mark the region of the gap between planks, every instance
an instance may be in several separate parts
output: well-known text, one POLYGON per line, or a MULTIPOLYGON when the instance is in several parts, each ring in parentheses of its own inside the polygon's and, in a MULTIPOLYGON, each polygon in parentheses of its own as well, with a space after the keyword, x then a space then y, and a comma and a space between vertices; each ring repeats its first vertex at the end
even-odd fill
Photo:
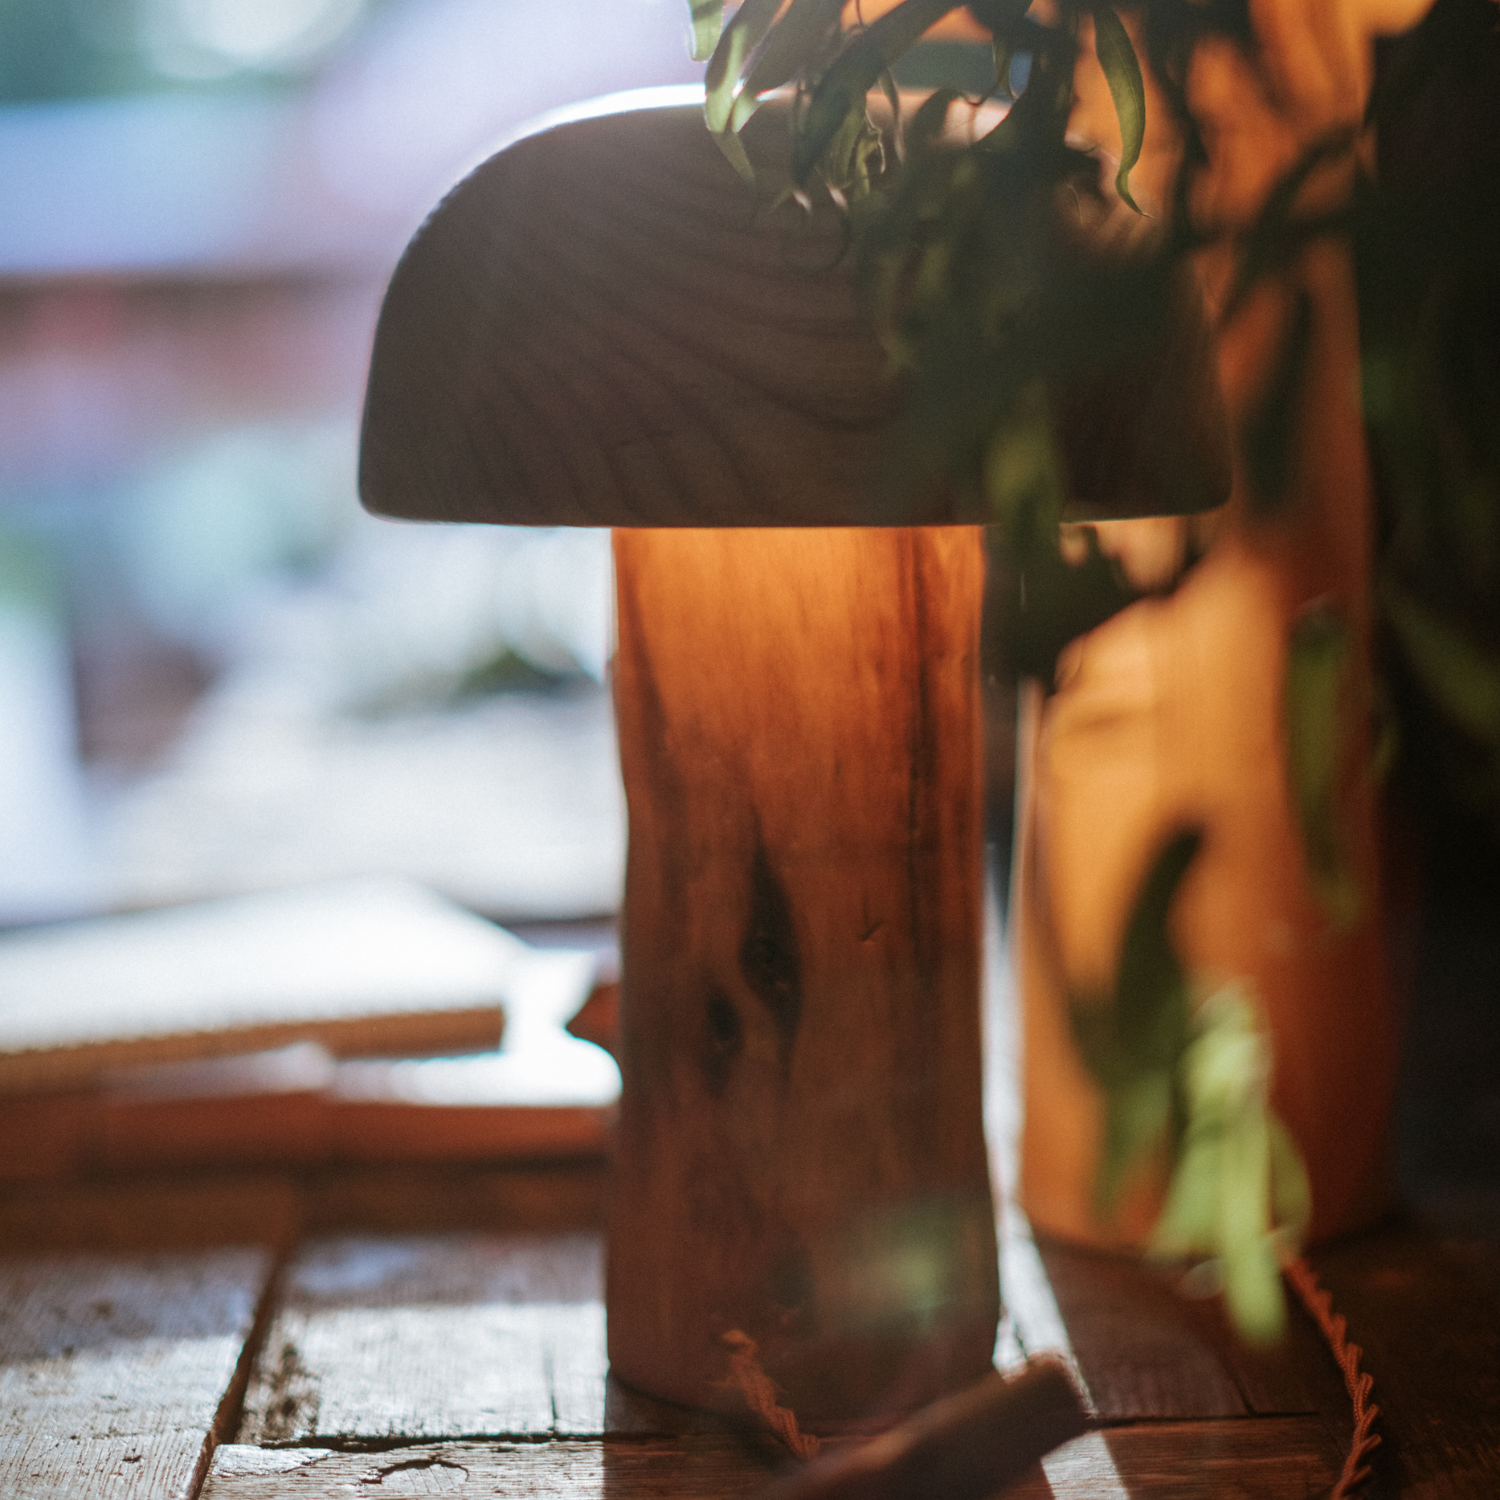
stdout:
POLYGON ((164 1500, 193 1500, 218 1437, 227 1434, 253 1354, 253 1331, 268 1309, 273 1256, 263 1248, 123 1255, 84 1254, 0 1261, 0 1494, 32 1500, 164 1500))

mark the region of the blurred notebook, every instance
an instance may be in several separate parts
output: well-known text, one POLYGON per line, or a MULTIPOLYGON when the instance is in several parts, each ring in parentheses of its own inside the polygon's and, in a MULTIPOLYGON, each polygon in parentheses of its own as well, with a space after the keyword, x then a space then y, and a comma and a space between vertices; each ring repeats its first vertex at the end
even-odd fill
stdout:
POLYGON ((84 1089, 119 1069, 262 1051, 310 1041, 335 1056, 430 1055, 494 1049, 501 1037, 507 998, 543 976, 580 1006, 592 981, 589 955, 545 954, 422 887, 399 880, 354 880, 63 925, 0 937, 0 1095, 84 1089))

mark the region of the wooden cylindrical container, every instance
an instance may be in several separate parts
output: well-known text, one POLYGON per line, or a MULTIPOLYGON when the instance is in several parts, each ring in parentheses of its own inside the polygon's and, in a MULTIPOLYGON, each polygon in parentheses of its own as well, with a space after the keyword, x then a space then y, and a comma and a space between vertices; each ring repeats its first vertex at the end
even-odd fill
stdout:
POLYGON ((622 1096, 608 1258, 608 1350, 615 1375, 648 1393, 697 1406, 744 1410, 730 1377, 730 1334, 754 1339, 762 1367, 805 1428, 830 1430, 880 1419, 974 1378, 990 1365, 998 1313, 997 1259, 980 1102, 981 815, 977 640, 983 561, 975 528, 616 531, 618 631, 614 688, 630 825, 623 935, 622 1096))
POLYGON ((1096 1221, 1092 1193, 1102 1134, 1102 1098, 1072 1041, 1067 995, 1109 991, 1134 897, 1167 838, 1188 824, 1202 828, 1205 841, 1174 902, 1171 933, 1185 967, 1205 984, 1236 977, 1251 982, 1272 1048, 1271 1101, 1301 1149, 1312 1187, 1311 1240, 1324 1239, 1368 1224, 1388 1208, 1393 1192, 1388 1139, 1399 1044, 1379 837, 1380 813, 1370 720, 1370 483, 1358 406, 1357 329, 1347 252, 1328 244, 1305 254, 1283 281, 1267 285, 1220 350, 1231 411, 1251 405, 1278 328, 1300 301, 1311 324, 1299 413, 1289 435, 1287 490, 1269 507, 1239 457, 1235 493, 1216 543, 1169 597, 1134 604, 1063 653, 1055 693, 1033 697, 1023 730, 1024 787, 1015 914, 1025 1049, 1021 1194, 1034 1225, 1079 1240, 1140 1244, 1161 1204, 1162 1174, 1140 1176, 1114 1224, 1096 1221), (1287 669, 1294 633, 1312 612, 1325 612, 1347 631, 1348 651, 1336 718, 1342 744, 1333 774, 1330 832, 1351 883, 1344 909, 1321 893, 1298 812, 1287 747, 1287 669))
MULTIPOLYGON (((1331 226, 1354 195, 1363 149, 1354 144, 1370 91, 1373 36, 1414 25, 1430 0, 1340 0, 1319 9, 1293 0, 1268 0, 1252 13, 1253 39, 1199 48, 1187 98, 1209 150, 1184 199, 1172 187, 1182 151, 1171 108, 1146 67, 1148 135, 1135 181, 1151 197, 1230 237, 1199 253, 1198 266, 1216 333, 1216 368, 1234 440, 1232 495, 1208 555, 1165 597, 1134 604, 1063 653, 1052 695, 1033 698, 1021 738, 1024 780, 1014 916, 1025 1038, 1022 1198, 1034 1225, 1078 1239, 1139 1245, 1149 1234, 1161 1196, 1164 1161, 1139 1175, 1114 1224, 1099 1224, 1092 1209, 1104 1103, 1071 1038, 1067 996, 1109 990, 1134 897, 1167 838, 1188 824, 1203 829, 1203 843, 1173 902, 1170 930, 1183 965, 1201 982, 1247 979, 1271 1047, 1270 1101, 1300 1148, 1310 1180, 1314 1242, 1370 1224, 1392 1201, 1389 1137, 1401 1022, 1374 740, 1371 659, 1372 488, 1361 408, 1361 337, 1350 243, 1336 232, 1281 239, 1256 270, 1263 209, 1347 127, 1352 148, 1327 154, 1285 207, 1293 223, 1323 215, 1331 226), (1310 622, 1338 630, 1342 657, 1317 827, 1309 827, 1290 757, 1288 665, 1310 622), (1330 900, 1329 862, 1338 864, 1338 889, 1330 900)), ((1119 141, 1110 90, 1100 67, 1081 53, 1073 129, 1084 140, 1119 141)), ((1105 543, 1128 558, 1131 521, 1105 543)))

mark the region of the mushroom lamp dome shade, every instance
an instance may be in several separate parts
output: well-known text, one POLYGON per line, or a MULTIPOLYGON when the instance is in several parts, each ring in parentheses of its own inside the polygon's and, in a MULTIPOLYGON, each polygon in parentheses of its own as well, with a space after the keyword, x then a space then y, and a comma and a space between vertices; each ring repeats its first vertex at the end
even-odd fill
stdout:
MULTIPOLYGON (((893 517, 880 473, 900 397, 841 254, 842 228, 830 212, 796 225, 762 210, 719 153, 695 105, 597 113, 516 141, 455 188, 418 233, 393 277, 376 334, 362 437, 360 492, 371 510, 414 519, 615 527, 618 629, 614 690, 630 828, 623 922, 622 1095, 608 1251, 608 1347, 615 1376, 658 1397, 743 1412, 746 1349, 805 1427, 839 1431, 914 1407, 990 1367, 999 1307, 996 1244, 980 1106, 981 798, 978 635, 983 578, 982 518, 951 496, 927 496, 893 517)), ((1137 442, 1136 481, 1115 484, 1116 515, 1152 509, 1155 433, 1181 448, 1184 418, 1143 423, 1092 422, 1098 442, 1137 442)), ((744 132, 763 203, 787 180, 787 106, 772 101, 744 132)), ((1223 501, 1229 478, 1221 437, 1191 483, 1187 510, 1223 501)), ((1099 461, 1068 462, 1084 511, 1102 509, 1086 481, 1099 461)))

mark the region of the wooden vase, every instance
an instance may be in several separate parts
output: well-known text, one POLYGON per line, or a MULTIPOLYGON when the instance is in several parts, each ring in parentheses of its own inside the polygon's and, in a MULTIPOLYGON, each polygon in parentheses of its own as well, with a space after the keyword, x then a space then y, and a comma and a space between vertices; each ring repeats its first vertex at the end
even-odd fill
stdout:
POLYGON ((615 532, 618 626, 614 689, 630 828, 623 925, 622 1096, 608 1263, 608 1340, 614 1375, 651 1394, 700 1407, 745 1410, 730 1374, 731 1336, 753 1339, 761 1366, 804 1427, 830 1431, 881 1419, 973 1378, 990 1366, 998 1314, 996 1244, 980 1113, 981 815, 977 635, 983 564, 978 530, 957 529, 644 530, 615 532))
MULTIPOLYGON (((1099 1223, 1092 1207, 1104 1105, 1069 1035, 1068 993, 1109 991, 1131 907, 1148 870, 1171 834, 1190 824, 1205 838, 1175 902, 1171 932, 1186 969, 1207 987, 1231 977, 1251 982, 1274 1055, 1271 1100, 1301 1149, 1312 1187, 1311 1240, 1326 1239, 1370 1224, 1391 1206, 1393 1186, 1388 1139, 1399 1047, 1372 731, 1370 559, 1371 489, 1358 403, 1357 328, 1348 250, 1325 243, 1260 291, 1248 312, 1220 342, 1220 370, 1232 414, 1242 418, 1291 308, 1306 307, 1311 326, 1299 411, 1289 437, 1287 489, 1272 508, 1256 492, 1243 454, 1236 454, 1235 492, 1211 549, 1167 597, 1141 600, 1077 642, 1060 658, 1054 692, 1032 696, 1021 735, 1024 766, 1015 916, 1025 1051, 1021 1168, 1024 1205, 1035 1226, 1078 1240, 1138 1245, 1147 1238, 1163 1197, 1165 1161, 1136 1181, 1115 1223, 1099 1223), (1286 670, 1294 631, 1315 612, 1329 612, 1347 632, 1348 656, 1338 710, 1343 740, 1332 804, 1333 835, 1349 877, 1353 906, 1340 910, 1319 887, 1298 813, 1287 750, 1286 670)), ((1108 540, 1128 554, 1129 533, 1108 540)))
MULTIPOLYGON (((1299 1146, 1311 1181, 1311 1241, 1338 1236, 1380 1218, 1393 1200, 1389 1131, 1399 1050, 1401 965, 1392 961, 1393 896, 1374 744, 1371 638, 1372 487, 1360 403, 1360 343, 1352 253, 1346 238, 1316 235, 1236 293, 1237 251, 1231 240, 1199 253, 1198 267, 1217 334, 1215 365, 1234 439, 1232 495, 1207 554, 1166 596, 1134 604, 1065 652, 1050 696, 1032 695, 1020 735, 1023 782, 1013 914, 1025 1037, 1022 1199, 1035 1226, 1079 1240, 1140 1245, 1159 1210, 1166 1162, 1138 1176, 1116 1222, 1102 1225, 1092 1211, 1103 1101, 1071 1040, 1067 994, 1109 988, 1135 893, 1167 838, 1187 824, 1203 828, 1204 842, 1175 899, 1170 928, 1182 961, 1198 980, 1248 979, 1272 1047, 1271 1102, 1299 1146), (1314 618, 1336 621, 1347 646, 1336 712, 1340 739, 1321 850, 1299 817, 1288 752, 1287 668, 1297 631, 1314 618), (1347 884, 1336 902, 1316 871, 1335 848, 1347 884)), ((1222 230, 1246 230, 1310 146, 1363 119, 1372 77, 1372 37, 1414 25, 1429 0, 1335 0, 1323 7, 1269 0, 1252 15, 1253 42, 1204 47, 1194 61, 1187 99, 1212 147, 1190 198, 1196 216, 1222 230)), ((1147 68, 1149 134, 1136 179, 1151 200, 1169 204, 1179 142, 1172 115, 1147 68)), ((1076 76, 1075 134, 1109 144, 1115 118, 1103 72, 1086 59, 1076 76)), ((1298 196, 1296 213, 1330 212, 1353 192, 1356 151, 1313 173, 1298 196)), ((1135 522, 1120 522, 1105 546, 1128 560, 1135 522)))

